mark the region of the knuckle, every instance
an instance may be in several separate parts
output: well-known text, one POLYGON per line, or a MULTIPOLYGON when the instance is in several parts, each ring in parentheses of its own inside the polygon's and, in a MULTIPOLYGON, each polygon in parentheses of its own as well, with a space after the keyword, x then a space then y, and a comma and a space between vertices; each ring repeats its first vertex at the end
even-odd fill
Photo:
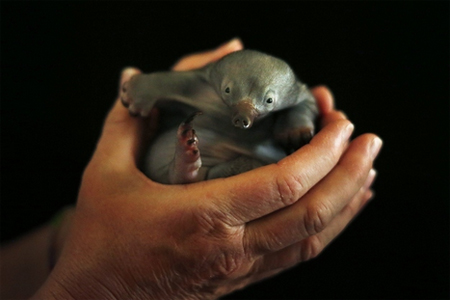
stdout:
POLYGON ((255 251, 256 255, 264 254, 269 253, 276 251, 285 247, 286 242, 286 238, 281 234, 269 230, 269 231, 263 233, 263 235, 257 238, 258 242, 259 241, 257 248, 255 251))
POLYGON ((214 259, 212 266, 212 277, 218 279, 233 278, 237 270, 240 270, 244 263, 244 257, 240 251, 236 251, 231 249, 226 250, 228 251, 219 250, 220 252, 214 259))
POLYGON ((194 209, 192 215, 193 213, 193 225, 195 223, 196 231, 209 236, 214 235, 219 235, 218 232, 222 232, 223 225, 220 221, 211 210, 206 207, 199 207, 194 209))
POLYGON ((306 207, 306 211, 304 215, 303 222, 304 230, 308 236, 312 236, 323 231, 326 227, 328 225, 331 213, 329 207, 322 201, 320 201, 315 203, 311 204, 306 207))
POLYGON ((194 217, 194 223, 196 224, 200 232, 207 233, 209 237, 214 237, 217 239, 227 239, 232 236, 237 235, 239 231, 236 231, 236 227, 230 224, 230 216, 223 210, 210 203, 203 203, 192 208, 193 212, 192 213, 194 217))
POLYGON ((195 222, 194 234, 201 240, 205 246, 196 250, 197 261, 202 261, 199 273, 209 278, 223 279, 235 277, 235 273, 239 270, 247 260, 246 253, 243 243, 244 228, 231 226, 223 222, 217 215, 212 208, 203 207, 201 210, 196 212, 194 216, 194 224, 195 222))
POLYGON ((279 199, 283 204, 284 206, 288 206, 296 202, 301 195, 304 190, 305 185, 304 182, 304 178, 290 174, 283 174, 283 176, 276 178, 276 183, 278 194, 279 199))

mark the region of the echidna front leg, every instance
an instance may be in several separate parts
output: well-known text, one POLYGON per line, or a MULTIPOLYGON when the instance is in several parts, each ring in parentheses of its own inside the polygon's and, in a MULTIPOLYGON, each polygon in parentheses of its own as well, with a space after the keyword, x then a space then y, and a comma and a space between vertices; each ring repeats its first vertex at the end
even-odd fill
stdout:
POLYGON ((180 184, 191 183, 197 181, 198 173, 202 163, 198 146, 198 139, 192 124, 195 117, 202 112, 196 112, 187 118, 184 122, 179 125, 177 132, 177 143, 175 149, 174 157, 169 167, 169 180, 170 184, 180 184))

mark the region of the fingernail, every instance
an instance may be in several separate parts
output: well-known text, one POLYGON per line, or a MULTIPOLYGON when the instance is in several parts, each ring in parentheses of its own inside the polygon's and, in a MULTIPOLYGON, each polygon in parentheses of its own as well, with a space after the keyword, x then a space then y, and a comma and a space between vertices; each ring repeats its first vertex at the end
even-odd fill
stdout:
POLYGON ((219 48, 228 48, 239 49, 243 48, 243 44, 240 38, 236 37, 234 38, 220 46, 219 48))
POLYGON ((121 75, 123 76, 133 74, 139 72, 139 70, 137 68, 133 67, 126 67, 122 69, 121 75))
POLYGON ((349 139, 352 134, 354 129, 354 125, 351 123, 349 124, 348 124, 344 131, 342 135, 343 141, 345 141, 349 139))
POLYGON ((140 72, 140 70, 136 68, 132 67, 127 67, 123 69, 122 70, 120 78, 120 85, 121 85, 126 81, 130 80, 130 79, 133 75, 141 73, 140 72))
POLYGON ((370 148, 372 160, 373 158, 374 160, 377 156, 381 148, 382 144, 382 140, 380 138, 376 137, 372 140, 372 142, 370 148))
POLYGON ((368 190, 373 183, 375 179, 377 173, 376 170, 372 169, 371 169, 368 175, 368 177, 364 186, 363 185, 364 190, 368 190))

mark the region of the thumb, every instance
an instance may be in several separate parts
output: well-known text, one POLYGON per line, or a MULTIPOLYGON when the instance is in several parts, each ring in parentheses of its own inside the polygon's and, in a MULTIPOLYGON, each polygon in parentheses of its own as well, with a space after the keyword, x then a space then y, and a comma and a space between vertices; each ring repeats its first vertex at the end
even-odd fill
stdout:
MULTIPOLYGON (((99 158, 105 163, 112 165, 124 167, 136 167, 139 159, 145 137, 156 130, 156 111, 152 111, 149 117, 145 118, 139 117, 131 117, 128 111, 122 104, 120 98, 118 98, 106 118, 101 135, 93 158, 99 158)), ((134 75, 141 73, 140 69, 128 68, 122 71, 119 87, 134 75)))
POLYGON ((232 52, 238 51, 243 49, 243 45, 242 41, 238 38, 234 38, 215 49, 192 54, 185 56, 178 61, 172 68, 172 70, 177 71, 183 71, 200 68, 214 61, 218 60, 224 56, 232 52))

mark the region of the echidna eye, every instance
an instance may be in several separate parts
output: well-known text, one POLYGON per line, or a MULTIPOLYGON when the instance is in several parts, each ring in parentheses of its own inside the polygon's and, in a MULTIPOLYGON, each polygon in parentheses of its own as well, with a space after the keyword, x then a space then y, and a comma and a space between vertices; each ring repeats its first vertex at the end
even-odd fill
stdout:
POLYGON ((273 103, 273 99, 271 98, 269 98, 265 101, 268 103, 273 103))
POLYGON ((230 89, 231 88, 227 87, 226 86, 225 93, 230 93, 230 89))

